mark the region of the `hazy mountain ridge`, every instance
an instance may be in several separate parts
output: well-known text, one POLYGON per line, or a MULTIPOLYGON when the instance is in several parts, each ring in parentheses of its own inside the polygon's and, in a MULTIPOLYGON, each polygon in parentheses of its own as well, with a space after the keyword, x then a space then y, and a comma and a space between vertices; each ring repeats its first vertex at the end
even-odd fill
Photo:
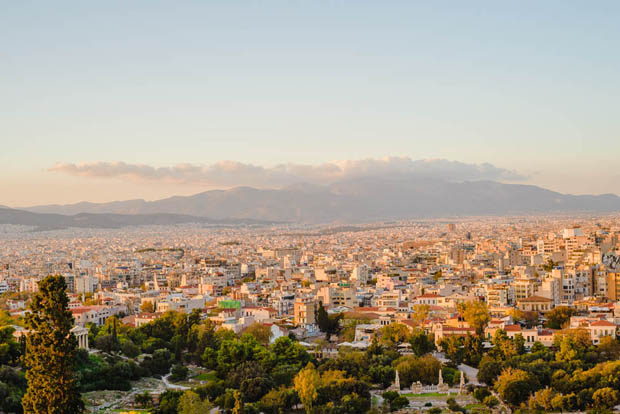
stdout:
POLYGON ((205 217, 164 213, 148 214, 122 214, 100 213, 81 213, 73 215, 67 215, 51 213, 36 213, 23 210, 7 208, 0 208, 0 224, 6 224, 34 226, 36 230, 49 230, 62 229, 70 227, 87 228, 119 228, 136 225, 168 225, 194 223, 200 223, 218 226, 269 224, 269 222, 247 219, 213 219, 205 217))
POLYGON ((190 196, 177 196, 155 201, 133 200, 104 203, 81 203, 63 206, 57 205, 31 207, 23 210, 40 213, 67 214, 92 213, 103 214, 175 214, 218 219, 228 218, 317 223, 321 222, 378 220, 455 215, 494 215, 549 212, 577 212, 581 211, 604 212, 620 210, 620 197, 611 194, 599 195, 567 195, 531 185, 505 184, 492 181, 452 182, 436 179, 415 177, 388 179, 367 177, 348 180, 324 186, 299 184, 279 189, 258 189, 250 187, 238 187, 228 190, 213 190, 190 196))

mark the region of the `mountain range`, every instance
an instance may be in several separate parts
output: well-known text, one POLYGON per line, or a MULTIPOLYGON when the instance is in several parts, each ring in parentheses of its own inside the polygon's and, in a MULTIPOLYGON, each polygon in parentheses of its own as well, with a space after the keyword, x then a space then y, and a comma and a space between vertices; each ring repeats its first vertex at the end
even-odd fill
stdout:
POLYGON ((50 213, 35 213, 28 211, 0 206, 0 224, 6 224, 34 226, 36 231, 64 229, 69 227, 82 228, 120 228, 135 225, 168 225, 192 223, 199 223, 219 227, 226 227, 244 225, 263 225, 272 223, 259 220, 243 219, 213 219, 205 217, 163 213, 147 214, 138 214, 80 213, 71 215, 50 213))
MULTIPOLYGON (((103 203, 81 203, 66 205, 48 205, 22 208, 23 213, 35 214, 27 220, 35 220, 37 214, 45 215, 45 220, 71 224, 82 223, 86 226, 144 224, 152 223, 205 222, 221 220, 257 220, 271 222, 323 223, 334 222, 353 222, 449 216, 501 215, 564 212, 611 212, 620 210, 620 197, 612 194, 596 195, 577 195, 563 194, 532 185, 508 184, 491 181, 453 182, 426 177, 368 178, 352 179, 326 185, 299 184, 279 189, 260 189, 249 187, 238 187, 227 190, 212 190, 189 196, 177 196, 154 201, 132 200, 103 203)), ((6 213, 0 214, 0 222, 10 221, 6 213)))

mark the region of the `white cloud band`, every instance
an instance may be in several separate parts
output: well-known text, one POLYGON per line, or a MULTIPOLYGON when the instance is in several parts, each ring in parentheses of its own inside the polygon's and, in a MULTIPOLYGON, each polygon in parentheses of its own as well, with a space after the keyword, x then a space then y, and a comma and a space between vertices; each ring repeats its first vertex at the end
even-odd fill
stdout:
POLYGON ((209 165, 181 164, 168 167, 155 167, 143 164, 131 164, 123 162, 67 163, 58 163, 48 170, 74 176, 108 178, 121 178, 142 182, 147 181, 192 184, 226 187, 244 185, 260 187, 278 187, 302 182, 318 184, 324 184, 348 179, 364 177, 419 176, 452 181, 483 180, 510 181, 521 181, 528 178, 514 171, 498 167, 488 163, 474 164, 438 159, 414 160, 408 157, 388 157, 375 159, 335 161, 316 165, 290 163, 267 167, 233 161, 222 161, 209 165))

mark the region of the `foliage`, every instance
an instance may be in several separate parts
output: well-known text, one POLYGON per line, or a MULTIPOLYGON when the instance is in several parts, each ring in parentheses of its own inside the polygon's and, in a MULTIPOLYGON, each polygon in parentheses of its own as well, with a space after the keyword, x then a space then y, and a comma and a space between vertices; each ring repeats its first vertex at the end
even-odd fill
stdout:
POLYGON ((382 394, 382 396, 388 403, 390 411, 396 411, 408 406, 409 402, 408 398, 402 395, 395 391, 387 391, 382 394))
POLYGON ((188 374, 189 370, 186 366, 179 364, 173 366, 171 373, 170 380, 174 382, 178 382, 187 379, 188 374))
POLYGON ((514 406, 518 406, 521 402, 526 401, 530 394, 536 390, 538 385, 538 381, 536 377, 523 370, 509 368, 504 370, 495 383, 495 389, 503 400, 514 406))
POLYGON ((15 413, 22 413, 22 407, 21 402, 26 386, 26 380, 24 374, 18 370, 14 368, 6 366, 0 366, 0 412, 15 413))
POLYGON ((554 329, 560 329, 564 328, 569 321, 571 316, 573 316, 577 313, 576 309, 569 307, 563 306, 559 306, 546 313, 545 316, 547 320, 545 325, 549 328, 554 329))
POLYGON ((483 401, 482 400, 483 404, 490 408, 492 408, 498 405, 499 404, 499 400, 494 396, 492 395, 488 395, 490 396, 485 397, 483 401))
POLYGON ((213 406, 207 399, 203 400, 200 397, 196 392, 190 390, 186 390, 180 397, 178 401, 178 414, 196 414, 209 413, 213 406))
POLYGON ((419 329, 415 329, 409 337, 409 344, 410 342, 412 352, 417 356, 421 356, 426 354, 434 350, 435 346, 433 338, 431 335, 427 335, 423 330, 419 329))
POLYGON ((340 330, 340 322, 344 315, 341 314, 329 315, 321 302, 320 302, 317 310, 316 311, 316 320, 320 331, 326 334, 327 341, 332 335, 337 334, 340 330))
POLYGON ((417 357, 410 355, 399 357, 393 364, 395 369, 399 372, 401 384, 405 387, 410 387, 413 382, 419 381, 424 384, 434 384, 438 383, 439 371, 441 368, 441 363, 435 358, 430 355, 425 355, 421 357, 417 357))
POLYGON ((255 322, 246 328, 242 333, 251 335, 255 338, 257 342, 266 347, 269 344, 272 334, 270 327, 257 322, 255 322))
POLYGON ((84 408, 74 370, 75 358, 77 350, 77 338, 69 332, 73 326, 73 318, 71 313, 68 309, 68 298, 66 292, 66 286, 64 277, 58 275, 46 277, 39 282, 39 290, 34 296, 30 306, 30 312, 26 317, 26 327, 30 332, 26 340, 25 364, 28 369, 26 373, 28 387, 22 401, 23 408, 26 413, 47 413, 51 414, 74 413, 81 413, 84 408))
POLYGON ((318 388, 320 384, 320 376, 312 363, 308 363, 308 365, 298 373, 294 380, 294 386, 301 402, 303 404, 307 414, 313 414, 313 404, 318 396, 318 388))
POLYGON ((409 335, 409 329, 406 325, 399 323, 393 323, 381 327, 380 332, 380 342, 384 345, 388 347, 395 347, 404 342, 405 342, 409 335))
POLYGON ((490 318, 486 303, 479 301, 472 301, 464 303, 458 305, 458 310, 461 315, 470 326, 474 328, 479 336, 483 336, 484 329, 490 320, 490 318))
POLYGON ((144 313, 151 313, 155 312, 155 310, 154 303, 151 301, 144 301, 140 306, 140 311, 144 313))
POLYGON ((139 406, 139 407, 146 408, 150 407, 153 403, 153 398, 149 392, 145 390, 145 392, 137 394, 134 397, 134 403, 139 406))

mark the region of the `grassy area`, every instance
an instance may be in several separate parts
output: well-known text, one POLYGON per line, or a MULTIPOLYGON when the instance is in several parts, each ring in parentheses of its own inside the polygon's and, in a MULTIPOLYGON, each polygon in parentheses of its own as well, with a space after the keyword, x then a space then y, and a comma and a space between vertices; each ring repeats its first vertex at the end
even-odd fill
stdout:
POLYGON ((214 381, 216 378, 216 374, 213 370, 209 372, 204 372, 199 374, 192 377, 192 379, 199 381, 214 381))

